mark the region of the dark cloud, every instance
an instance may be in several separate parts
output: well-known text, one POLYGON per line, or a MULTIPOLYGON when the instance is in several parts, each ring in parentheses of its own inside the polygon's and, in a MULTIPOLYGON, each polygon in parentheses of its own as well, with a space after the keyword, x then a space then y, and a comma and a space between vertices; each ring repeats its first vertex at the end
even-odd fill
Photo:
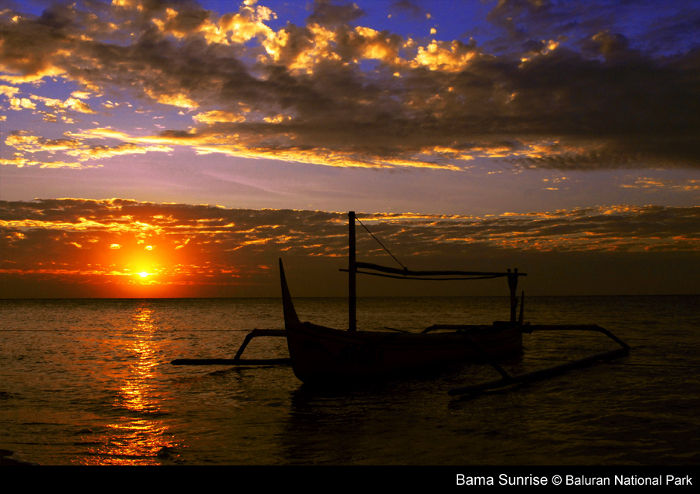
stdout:
POLYGON ((312 13, 307 19, 307 23, 313 23, 325 26, 330 26, 347 24, 365 15, 365 14, 355 3, 335 3, 331 0, 314 0, 312 13))
POLYGON ((519 41, 527 41, 530 34, 525 26, 533 24, 538 24, 546 20, 552 23, 552 4, 547 0, 499 0, 496 5, 488 15, 488 19, 495 24, 506 29, 511 37, 519 41))
POLYGON ((424 17, 426 15, 426 11, 420 6, 413 3, 409 0, 401 0, 392 3, 388 9, 393 13, 404 14, 414 18, 424 17))
MULTIPOLYGON (((200 151, 264 157, 340 166, 461 168, 474 158, 495 158, 526 167, 589 169, 625 167, 700 167, 700 92, 698 86, 700 55, 687 43, 670 57, 639 49, 631 37, 610 27, 593 9, 584 15, 581 6, 526 0, 499 1, 488 18, 518 40, 505 52, 490 52, 473 42, 435 40, 422 46, 397 34, 349 24, 363 19, 363 12, 354 5, 317 1, 305 27, 289 24, 275 33, 264 23, 273 14, 260 4, 218 17, 193 2, 148 1, 138 10, 135 0, 118 5, 56 3, 38 17, 6 10, 2 16, 1 65, 12 82, 31 81, 48 75, 75 80, 87 90, 115 94, 125 91, 144 99, 205 114, 194 128, 165 130, 160 136, 149 136, 163 144, 197 146, 200 151), (541 37, 545 25, 552 37, 541 37), (566 41, 575 32, 579 38, 566 41)), ((664 30, 679 16, 665 15, 664 30)), ((133 145, 140 145, 138 136, 123 136, 133 145)))
POLYGON ((607 58, 619 53, 627 50, 630 41, 622 34, 611 33, 608 31, 603 31, 593 36, 586 44, 589 50, 594 56, 601 55, 607 58))

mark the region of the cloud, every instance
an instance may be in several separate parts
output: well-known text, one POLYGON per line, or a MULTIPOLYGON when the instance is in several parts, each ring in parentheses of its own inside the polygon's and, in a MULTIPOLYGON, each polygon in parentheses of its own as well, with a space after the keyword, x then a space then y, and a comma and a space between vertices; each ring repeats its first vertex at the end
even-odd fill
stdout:
POLYGON ((20 111, 23 109, 35 109, 36 105, 30 99, 26 98, 10 98, 11 109, 16 111, 20 111))
POLYGON ((341 25, 347 24, 365 15, 365 13, 354 3, 335 4, 330 0, 314 0, 312 13, 307 19, 308 24, 316 24, 324 26, 341 25))
MULTIPOLYGON (((3 11, 0 60, 4 80, 14 84, 39 81, 48 76, 76 82, 86 94, 124 94, 174 109, 197 110, 194 128, 169 128, 149 140, 168 147, 176 140, 203 153, 219 153, 339 166, 391 168, 412 167, 459 170, 475 157, 503 161, 525 168, 574 169, 700 167, 700 94, 696 88, 700 59, 689 38, 675 39, 677 50, 672 56, 645 49, 654 31, 651 27, 635 38, 593 11, 585 12, 577 5, 518 0, 497 2, 488 18, 508 35, 507 49, 491 49, 476 40, 420 40, 358 24, 368 19, 356 5, 316 1, 303 27, 289 23, 276 31, 267 25, 276 14, 263 5, 242 5, 237 11, 218 16, 193 2, 146 2, 127 0, 110 3, 53 4, 39 16, 8 10, 3 11)), ((667 34, 670 25, 684 23, 674 6, 656 16, 667 34)), ((18 97, 12 86, 3 86, 13 109, 28 110, 35 103, 18 97)), ((87 113, 94 111, 78 98, 69 98, 52 106, 87 113)), ((126 150, 125 143, 137 144, 138 137, 126 133, 116 149, 126 150)), ((401 1, 394 7, 413 12, 412 4, 401 1)))
MULTIPOLYGON (((148 287, 160 296, 221 296, 225 294, 277 294, 277 258, 284 258, 294 279, 312 295, 320 285, 336 291, 342 288, 342 278, 318 278, 319 267, 333 274, 347 263, 347 213, 316 211, 232 209, 207 205, 161 204, 122 199, 96 200, 69 198, 28 201, 1 201, 0 244, 3 254, 0 264, 0 277, 24 283, 63 283, 63 287, 88 285, 101 296, 131 296, 148 287)), ((696 264, 700 241, 697 225, 700 220, 700 207, 612 206, 520 214, 509 213, 482 218, 453 215, 434 215, 403 213, 357 213, 363 224, 409 269, 464 269, 501 270, 515 262, 524 268, 569 270, 583 261, 593 274, 601 269, 595 263, 638 259, 647 274, 658 271, 647 261, 660 252, 696 264)), ((389 265, 394 263, 381 246, 357 224, 358 252, 361 260, 389 265)), ((4 295, 17 296, 9 291, 4 295)))
POLYGON ((0 85, 0 94, 2 94, 8 97, 9 98, 13 98, 16 93, 20 92, 20 88, 10 86, 2 85, 0 85))
POLYGON ((541 22, 545 20, 551 22, 553 13, 552 4, 549 0, 499 0, 488 16, 493 23, 505 29, 511 37, 517 40, 522 41, 528 38, 529 31, 528 27, 532 24, 541 22))
MULTIPOLYGON (((0 202, 3 210, 2 227, 22 232, 26 236, 40 231, 82 235, 70 240, 85 245, 91 235, 106 236, 103 247, 128 244, 128 239, 152 239, 147 242, 151 246, 155 237, 172 245, 187 241, 190 249, 197 245, 215 257, 242 249, 257 249, 264 244, 275 244, 280 251, 303 253, 313 244, 328 256, 345 256, 346 213, 312 211, 230 209, 217 206, 151 203, 120 199, 102 200, 70 199, 0 202)), ((482 243, 491 247, 521 250, 539 250, 578 251, 618 249, 641 251, 664 244, 670 247, 680 238, 696 243, 692 250, 700 250, 700 235, 695 227, 700 215, 699 207, 681 208, 657 206, 620 206, 612 206, 520 214, 510 213, 482 218, 447 215, 358 213, 358 217, 398 252, 412 256, 428 243, 434 251, 457 249, 470 244, 482 243)), ((361 241, 364 247, 374 242, 368 237, 361 241)), ((371 251, 381 252, 376 244, 371 251)))
POLYGON ((74 162, 52 161, 42 161, 32 160, 19 156, 12 158, 0 158, 0 165, 9 165, 21 168, 25 166, 37 166, 40 168, 58 168, 81 169, 99 167, 103 165, 98 165, 92 166, 74 162))
MULTIPOLYGON (((15 154, 15 159, 4 159, 0 162, 5 165, 15 165, 19 167, 40 164, 42 168, 70 167, 75 168, 91 168, 75 163, 65 163, 57 161, 41 162, 23 158, 23 153, 46 153, 53 155, 58 152, 63 152, 72 157, 77 157, 79 161, 94 160, 132 154, 144 154, 148 152, 172 152, 173 148, 160 144, 150 145, 139 145, 129 142, 123 143, 113 146, 84 143, 84 135, 78 134, 72 135, 68 133, 69 139, 48 139, 16 132, 12 132, 5 140, 5 144, 14 148, 20 152, 15 154)), ((89 134, 90 137, 104 138, 114 135, 122 137, 122 134, 110 132, 107 128, 101 133, 89 134)))
POLYGON ((621 184, 619 188, 634 188, 643 189, 662 190, 687 191, 696 191, 700 190, 700 180, 687 179, 679 180, 667 180, 644 177, 638 179, 632 184, 621 184))
POLYGON ((410 0, 401 0, 393 2, 390 6, 390 11, 399 15, 404 14, 414 18, 418 18, 425 17, 426 12, 421 6, 413 4, 410 0))
POLYGON ((88 104, 76 98, 71 97, 63 101, 57 99, 38 96, 34 96, 31 98, 43 102, 47 107, 51 108, 64 110, 69 109, 77 112, 89 114, 95 114, 96 112, 92 110, 88 104))

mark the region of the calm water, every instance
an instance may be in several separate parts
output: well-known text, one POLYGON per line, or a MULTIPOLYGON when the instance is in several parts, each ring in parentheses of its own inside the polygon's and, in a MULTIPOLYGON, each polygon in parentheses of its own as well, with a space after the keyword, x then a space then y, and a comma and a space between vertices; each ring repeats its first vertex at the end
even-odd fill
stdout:
MULTIPOLYGON (((24 459, 46 465, 317 465, 700 465, 700 332, 700 296, 656 297, 532 297, 526 301, 527 319, 534 323, 597 323, 632 345, 630 357, 522 387, 514 392, 494 392, 466 401, 447 395, 449 388, 498 378, 492 368, 466 365, 431 377, 334 391, 307 389, 294 376, 290 367, 190 367, 169 365, 176 358, 232 358, 250 328, 282 328, 280 299, 0 301, 0 448, 18 451, 24 459)), ((417 331, 433 324, 483 323, 506 317, 506 298, 359 299, 358 321, 362 329, 398 328, 417 331)), ((536 333, 525 337, 525 355, 507 363, 506 368, 515 372, 529 371, 616 346, 602 335, 536 333)), ((302 319, 337 327, 345 326, 346 306, 343 299, 298 299, 296 307, 302 319)), ((284 338, 255 338, 244 355, 249 358, 287 357, 284 338)))

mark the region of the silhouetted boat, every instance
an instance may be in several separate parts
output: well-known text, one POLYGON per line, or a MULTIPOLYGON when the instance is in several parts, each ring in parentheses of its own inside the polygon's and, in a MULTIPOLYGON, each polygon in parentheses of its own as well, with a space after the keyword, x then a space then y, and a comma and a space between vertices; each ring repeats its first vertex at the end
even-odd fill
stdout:
POLYGON ((350 318, 348 330, 332 329, 299 320, 289 292, 281 259, 280 269, 286 337, 294 374, 304 382, 363 379, 380 376, 387 376, 459 361, 480 360, 491 361, 495 358, 522 353, 522 309, 519 321, 515 318, 517 278, 525 273, 509 272, 414 271, 395 269, 356 261, 354 232, 355 222, 354 212, 350 212, 350 259, 348 271, 350 278, 350 318), (434 325, 419 333, 372 331, 357 331, 355 325, 355 273, 376 274, 357 270, 359 267, 379 272, 383 276, 411 279, 427 275, 432 279, 442 276, 458 277, 462 279, 478 279, 507 277, 511 291, 511 321, 495 322, 489 325, 434 325))
POLYGON ((347 330, 332 329, 299 320, 290 295, 281 258, 279 262, 283 302, 285 329, 255 329, 250 331, 233 359, 177 359, 170 362, 175 365, 292 365, 295 375, 304 383, 352 381, 395 375, 403 376, 414 371, 455 362, 479 360, 490 363, 502 379, 449 389, 449 395, 474 395, 487 390, 544 379, 603 360, 610 360, 628 355, 630 346, 605 329, 594 324, 534 325, 523 322, 524 292, 521 297, 519 315, 516 319, 516 310, 519 302, 516 292, 518 277, 526 275, 517 270, 504 272, 430 271, 411 271, 402 265, 402 270, 356 261, 355 242, 355 213, 350 211, 350 250, 348 270, 349 278, 349 324, 347 330), (507 278, 510 291, 510 320, 497 321, 490 325, 434 325, 425 329, 421 333, 370 331, 356 331, 356 277, 357 273, 404 279, 487 279, 501 277, 507 278), (605 335, 617 343, 620 347, 554 366, 517 375, 511 375, 499 365, 498 358, 520 354, 523 350, 523 333, 531 333, 535 331, 578 331, 597 332, 605 335), (263 337, 286 337, 290 358, 262 359, 241 359, 242 355, 252 338, 263 337))

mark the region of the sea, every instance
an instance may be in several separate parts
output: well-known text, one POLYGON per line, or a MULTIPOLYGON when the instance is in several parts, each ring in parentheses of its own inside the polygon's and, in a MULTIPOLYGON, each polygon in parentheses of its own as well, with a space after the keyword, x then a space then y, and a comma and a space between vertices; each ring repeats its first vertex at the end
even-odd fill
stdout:
MULTIPOLYGON (((631 346, 630 355, 544 380, 470 396, 450 396, 448 390, 500 378, 489 364, 463 364, 400 380, 376 381, 355 386, 309 387, 298 380, 288 365, 229 366, 175 366, 170 361, 185 358, 233 358, 250 329, 283 329, 281 299, 108 299, 0 300, 0 449, 9 450, 24 461, 49 466, 91 465, 368 466, 665 466, 700 466, 700 295, 658 296, 531 297, 526 300, 525 319, 533 324, 596 324, 607 329, 631 346)), ((507 318, 509 301, 507 297, 385 298, 358 298, 358 328, 372 330, 390 328, 418 332, 433 324, 479 324, 507 318)), ((524 334, 524 354, 503 362, 504 369, 517 375, 619 347, 614 341, 599 333, 560 331, 524 334)), ((339 298, 301 298, 294 300, 301 319, 332 327, 347 327, 347 300, 339 298)), ((259 359, 288 357, 285 338, 263 337, 252 340, 242 358, 259 359)))

